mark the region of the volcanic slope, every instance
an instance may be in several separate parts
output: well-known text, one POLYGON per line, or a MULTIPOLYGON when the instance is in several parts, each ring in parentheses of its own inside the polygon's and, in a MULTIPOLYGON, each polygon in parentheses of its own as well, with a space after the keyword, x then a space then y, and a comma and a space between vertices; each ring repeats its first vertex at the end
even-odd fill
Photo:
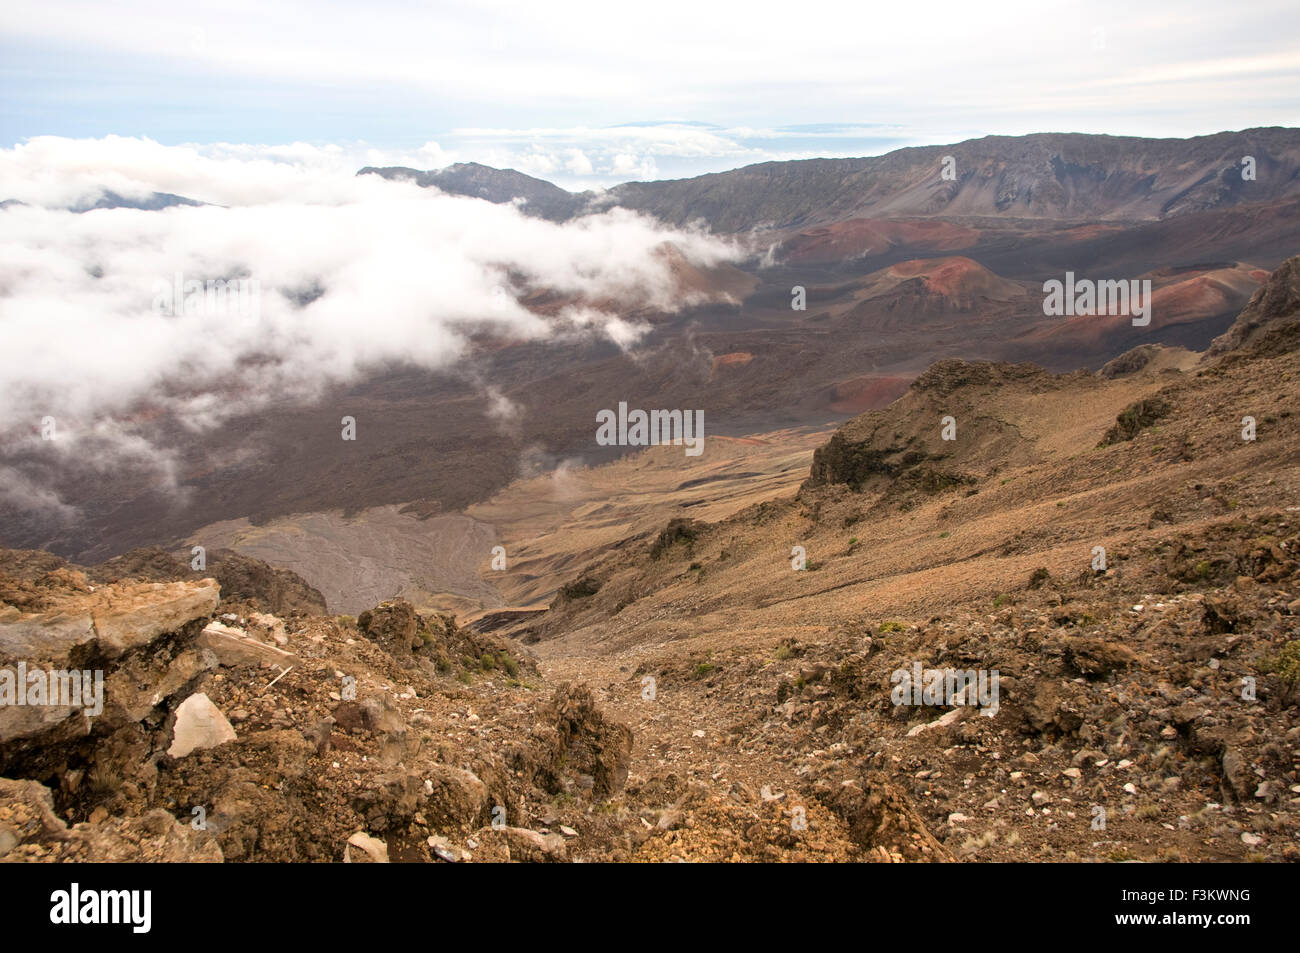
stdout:
POLYGON ((815 453, 807 481, 788 496, 779 492, 725 516, 744 497, 742 475, 720 467, 719 498, 696 511, 716 522, 675 518, 659 533, 599 546, 600 512, 586 541, 604 551, 571 579, 541 618, 496 619, 491 631, 387 601, 353 619, 324 616, 320 595, 303 580, 243 557, 213 552, 213 579, 154 550, 83 570, 44 552, 0 551, 0 656, 103 665, 108 705, 94 721, 67 707, 0 709, 0 819, 11 831, 3 859, 384 860, 1296 860, 1299 825, 1300 539, 1300 440, 1293 430, 1300 375, 1300 258, 1276 271, 1206 358, 1146 344, 1092 374, 1052 375, 1031 365, 937 363, 891 406, 851 420, 815 453), (893 704, 891 673, 917 665, 999 673, 997 698, 981 698, 989 718, 966 706, 893 704), (209 806, 205 832, 188 826, 191 805, 209 806), (221 735, 206 738, 192 716, 197 704, 221 735), (790 564, 794 546, 806 549, 805 569, 790 564))
MULTIPOLYGON (((758 504, 722 522, 674 521, 655 540, 623 547, 586 567, 545 615, 515 629, 551 678, 582 676, 635 732, 634 774, 675 773, 707 788, 718 803, 743 802, 756 791, 793 825, 815 806, 841 819, 867 857, 875 850, 872 803, 902 803, 941 846, 925 857, 1009 860, 1275 860, 1300 858, 1300 715, 1297 676, 1300 671, 1300 439, 1295 424, 1300 388, 1300 259, 1290 259, 1255 296, 1211 357, 1146 346, 1094 374, 1052 375, 1031 365, 938 363, 892 405, 851 420, 816 454, 809 478, 797 493, 758 504), (922 666, 1000 672, 1000 701, 991 718, 968 707, 894 705, 891 672, 922 666), (954 418, 956 440, 942 439, 946 416, 954 418), (806 569, 793 568, 797 546, 806 551, 806 569)), ((695 828, 653 836, 643 855, 708 858, 725 838, 695 828)))

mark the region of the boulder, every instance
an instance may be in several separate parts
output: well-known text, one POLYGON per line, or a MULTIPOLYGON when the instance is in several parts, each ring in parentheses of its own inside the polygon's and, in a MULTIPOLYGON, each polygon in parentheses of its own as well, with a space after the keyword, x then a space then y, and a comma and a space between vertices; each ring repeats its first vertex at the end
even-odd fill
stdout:
POLYGON ((247 665, 251 666, 272 665, 285 670, 296 662, 296 655, 255 638, 242 629, 214 620, 205 627, 196 639, 197 646, 212 651, 221 665, 226 666, 247 665))
POLYGON ((428 773, 424 789, 427 796, 424 812, 431 822, 439 827, 451 826, 469 828, 476 827, 484 820, 488 810, 489 792, 484 782, 471 772, 444 765, 435 765, 428 773))
POLYGON ((378 644, 392 655, 408 655, 421 644, 417 634, 419 621, 413 605, 404 600, 393 600, 381 603, 373 609, 365 611, 358 617, 357 624, 358 630, 362 635, 378 644))
POLYGON ((167 752, 171 757, 181 758, 198 749, 211 748, 237 739, 236 733, 222 712, 211 701, 205 693, 197 693, 188 697, 177 709, 172 743, 167 752))
POLYGON ((165 633, 177 631, 192 621, 213 615, 221 593, 215 580, 206 579, 199 582, 182 582, 131 586, 124 590, 112 587, 95 593, 104 593, 104 598, 92 611, 99 649, 107 658, 115 658, 128 650, 148 643, 165 633))

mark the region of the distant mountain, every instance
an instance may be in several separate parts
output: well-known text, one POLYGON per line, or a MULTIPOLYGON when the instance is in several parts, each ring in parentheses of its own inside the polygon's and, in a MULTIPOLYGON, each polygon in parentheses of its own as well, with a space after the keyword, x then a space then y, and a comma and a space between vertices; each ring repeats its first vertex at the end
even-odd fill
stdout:
MULTIPOLYGON (((102 190, 98 198, 93 202, 85 202, 72 206, 67 209, 78 214, 94 210, 123 208, 139 210, 154 211, 172 207, 197 207, 209 204, 182 196, 161 192, 153 192, 142 198, 135 199, 126 197, 110 190, 102 190)), ((0 200, 0 209, 15 207, 28 207, 31 203, 15 199, 0 200)))
POLYGON ((718 232, 741 232, 757 228, 794 229, 857 218, 1027 219, 1066 222, 1140 222, 1226 207, 1300 197, 1300 129, 1269 127, 1183 139, 1154 139, 1085 134, 1047 133, 1013 137, 991 136, 950 145, 901 149, 879 157, 771 162, 680 180, 624 183, 603 194, 575 194, 513 170, 499 170, 471 163, 431 172, 402 169, 364 169, 360 172, 412 178, 419 184, 501 203, 521 197, 533 213, 559 221, 602 203, 643 211, 673 225, 702 220, 718 232), (947 156, 952 157, 950 178, 943 175, 947 156))
POLYGON ((171 207, 198 207, 208 203, 169 193, 154 192, 143 198, 135 199, 126 197, 110 190, 104 190, 98 199, 93 203, 75 206, 71 210, 75 212, 83 212, 100 209, 111 209, 122 208, 153 211, 171 207))
POLYGON ((553 184, 510 169, 503 170, 472 162, 455 164, 441 170, 423 172, 405 167, 364 167, 357 175, 376 174, 390 180, 412 180, 421 187, 435 187, 446 193, 484 199, 497 205, 522 199, 524 211, 528 214, 555 221, 565 220, 579 213, 587 201, 584 196, 571 193, 553 184))

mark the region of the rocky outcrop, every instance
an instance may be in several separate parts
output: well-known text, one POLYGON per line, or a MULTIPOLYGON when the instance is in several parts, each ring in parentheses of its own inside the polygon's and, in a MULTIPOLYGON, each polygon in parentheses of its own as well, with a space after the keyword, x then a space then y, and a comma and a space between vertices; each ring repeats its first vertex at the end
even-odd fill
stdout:
POLYGON ((542 723, 533 731, 532 744, 526 756, 517 758, 519 765, 531 771, 537 784, 554 793, 580 790, 597 799, 606 799, 623 787, 627 780, 633 741, 632 731, 626 726, 608 719, 599 708, 587 686, 566 684, 559 687, 542 713, 542 723))
POLYGON ((283 669, 293 664, 296 656, 251 635, 244 629, 215 620, 204 627, 195 641, 198 648, 212 652, 220 664, 226 666, 247 665, 251 666, 274 665, 283 669))
POLYGON ((384 602, 358 616, 357 625, 361 633, 378 644, 391 654, 400 655, 409 655, 422 644, 418 636, 419 618, 413 606, 405 600, 393 600, 384 602))
POLYGON ((24 611, 15 606, 0 604, 0 664, 7 672, 62 673, 49 686, 72 704, 56 704, 54 697, 41 697, 38 704, 6 704, 0 707, 0 770, 26 748, 55 746, 90 733, 97 719, 103 728, 139 719, 210 666, 210 662, 180 644, 215 610, 220 592, 213 581, 116 585, 96 588, 86 585, 80 573, 41 577, 29 591, 40 595, 25 604, 42 606, 39 611, 24 611), (94 711, 91 696, 98 680, 102 710, 94 711))
POLYGON ((937 362, 911 384, 907 393, 886 408, 857 416, 840 427, 826 444, 816 451, 804 490, 843 483, 858 491, 897 482, 899 491, 916 490, 930 494, 974 482, 993 466, 1026 460, 1031 448, 1016 428, 988 413, 989 395, 1002 389, 1018 388, 1025 393, 1060 387, 1063 382, 1036 365, 945 360, 937 362), (945 439, 943 426, 948 417, 960 431, 960 439, 945 439))
MULTIPOLYGON (((526 652, 493 636, 461 629, 450 616, 420 616, 407 602, 390 601, 364 614, 359 627, 343 619, 228 612, 213 620, 221 595, 215 581, 123 581, 99 585, 62 563, 22 556, 3 564, 22 574, 2 577, 3 592, 19 603, 0 604, 0 665, 85 664, 102 680, 99 711, 86 705, 0 704, 0 852, 5 860, 253 860, 377 862, 417 859, 552 861, 568 856, 563 837, 531 827, 552 810, 545 804, 561 791, 604 797, 622 788, 627 776, 632 733, 604 716, 585 687, 568 689, 544 704, 515 677, 537 672, 526 652), (529 772, 514 773, 506 760, 522 749, 529 772)), ((168 568, 151 559, 135 567, 146 574, 168 568)), ((584 823, 575 812, 565 817, 571 826, 584 823)))
POLYGON ((42 612, 25 613, 10 605, 0 609, 0 654, 67 663, 75 653, 80 659, 112 659, 150 642, 163 633, 176 631, 195 619, 209 616, 216 608, 220 590, 212 580, 189 583, 151 584, 106 587, 49 602, 42 612))
POLYGON ((1097 372, 1098 376, 1108 379, 1113 379, 1136 373, 1148 366, 1155 357, 1166 349, 1160 344, 1142 344, 1127 351, 1103 365, 1097 372))
POLYGON ((1132 440, 1136 435, 1170 414, 1172 410, 1170 402, 1160 397, 1152 397, 1138 401, 1126 408, 1117 415, 1115 424, 1109 429, 1098 444, 1099 448, 1110 446, 1124 441, 1132 440))
POLYGON ((298 612, 309 614, 326 614, 326 601, 320 592, 295 573, 227 549, 214 550, 206 554, 206 564, 201 574, 191 570, 189 564, 156 547, 131 550, 87 570, 88 577, 95 582, 130 580, 166 581, 192 579, 199 575, 211 576, 220 584, 223 600, 283 616, 298 612))
POLYGON ((1245 348, 1260 352, 1291 350, 1300 342, 1300 255, 1284 261, 1270 276, 1263 286, 1256 291, 1228 331, 1213 340, 1206 357, 1216 357, 1245 348))

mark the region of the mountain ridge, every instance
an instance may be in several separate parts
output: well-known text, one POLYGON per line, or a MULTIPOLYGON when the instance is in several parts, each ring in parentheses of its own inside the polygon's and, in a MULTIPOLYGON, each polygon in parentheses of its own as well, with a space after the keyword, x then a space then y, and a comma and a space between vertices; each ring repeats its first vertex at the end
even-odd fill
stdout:
POLYGON ((1158 220, 1192 212, 1300 196, 1300 129, 1275 126, 1223 132, 1183 139, 1129 137, 1082 133, 1035 133, 1022 136, 987 136, 944 145, 906 147, 877 156, 770 161, 683 179, 624 182, 605 191, 575 193, 513 169, 499 170, 476 163, 460 163, 439 171, 366 167, 357 173, 414 179, 418 184, 499 202, 525 199, 525 211, 534 200, 540 217, 562 220, 614 205, 644 212, 676 226, 702 220, 717 232, 799 228, 859 217, 981 218, 1130 223, 1158 220), (1254 158, 1254 180, 1242 176, 1246 157, 1254 158), (940 168, 946 155, 955 159, 948 179, 940 168))

